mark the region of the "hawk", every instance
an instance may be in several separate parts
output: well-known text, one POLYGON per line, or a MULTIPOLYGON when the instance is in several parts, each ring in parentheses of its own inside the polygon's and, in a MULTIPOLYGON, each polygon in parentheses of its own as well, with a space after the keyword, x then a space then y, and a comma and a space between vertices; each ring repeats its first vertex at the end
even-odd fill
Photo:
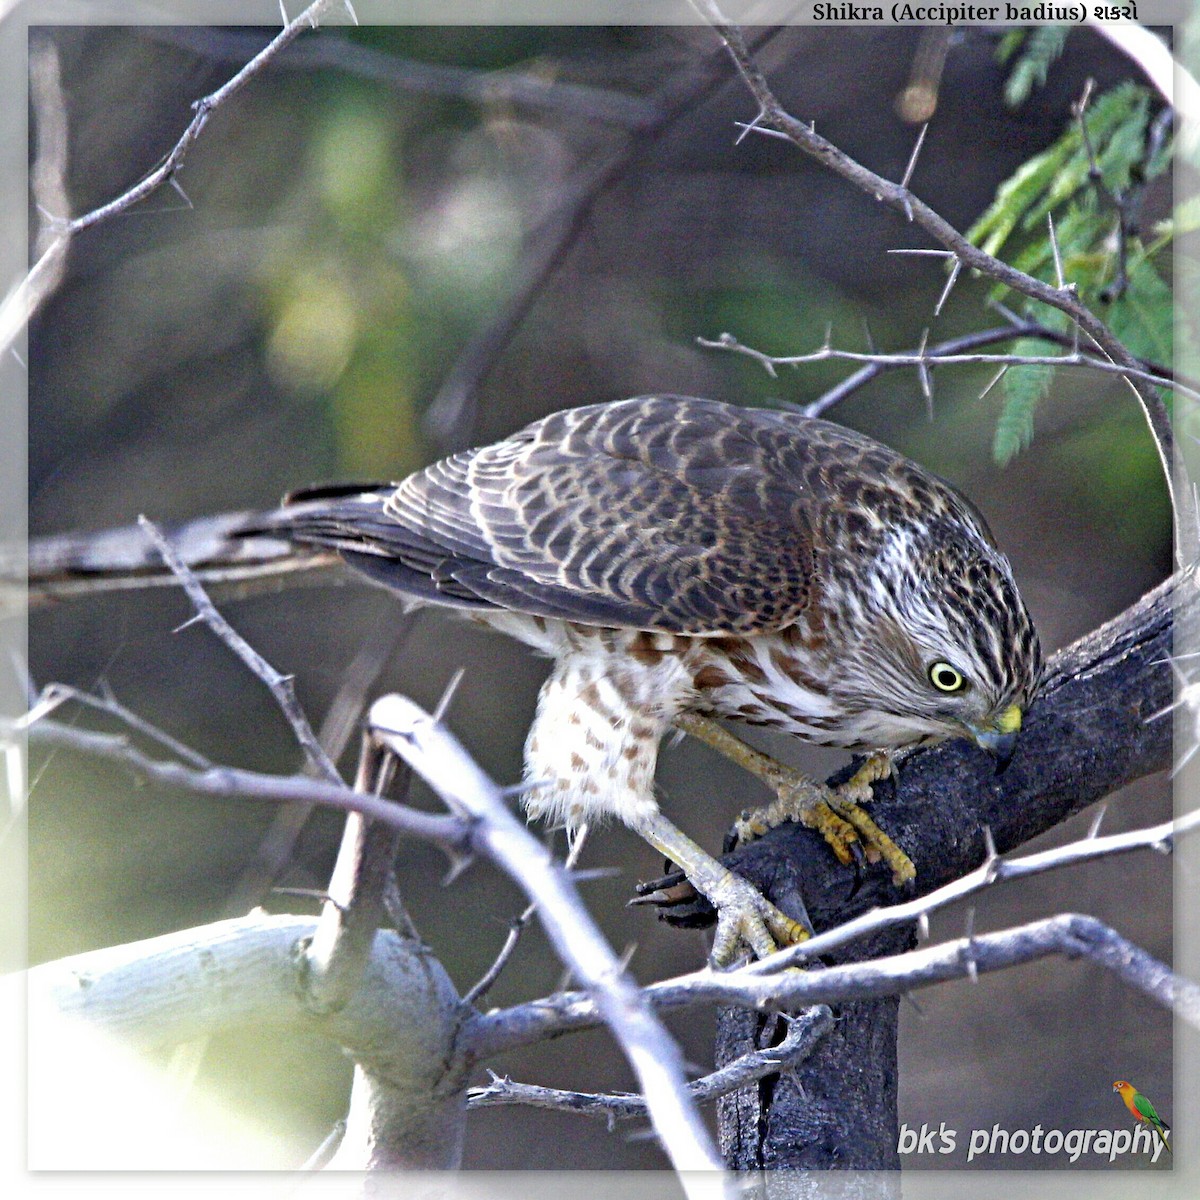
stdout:
MULTIPOLYGON (((790 817, 820 829, 844 863, 856 852, 888 862, 898 883, 914 876, 913 864, 859 806, 902 748, 952 737, 966 737, 1004 760, 1010 753, 1043 668, 1039 639, 1008 564, 975 506, 950 485, 876 440, 826 421, 683 396, 655 395, 552 413, 493 445, 457 453, 395 484, 298 492, 274 512, 199 523, 194 540, 220 548, 187 556, 194 566, 238 559, 250 578, 257 535, 331 552, 411 603, 442 606, 510 635, 553 660, 525 746, 526 810, 570 829, 616 817, 669 857, 719 912, 713 960, 728 963, 744 941, 758 957, 805 936, 804 930, 677 829, 660 811, 653 786, 659 742, 674 727, 705 740, 763 778, 778 794, 774 804, 741 822, 743 834, 790 817), (716 719, 773 727, 814 743, 871 753, 849 784, 835 792, 773 762, 736 739, 716 719)), ((30 577, 60 576, 60 594, 97 569, 93 544, 66 536, 30 555, 30 577)), ((154 566, 145 558, 125 564, 136 577, 154 566)))
POLYGON ((762 775, 780 794, 765 820, 794 816, 821 829, 844 862, 858 840, 891 865, 898 882, 914 875, 910 861, 857 806, 900 748, 961 736, 1007 758, 1043 668, 1039 639, 1008 564, 974 505, 940 478, 867 436, 826 421, 683 396, 655 395, 553 413, 495 444, 455 454, 385 488, 302 493, 250 530, 335 550, 349 565, 414 602, 450 608, 522 641, 553 660, 525 746, 526 810, 569 828, 615 816, 668 856, 719 911, 714 959, 727 962, 743 939, 760 957, 805 932, 673 826, 659 810, 653 786, 659 742, 674 726, 705 739, 762 775), (843 794, 809 782, 738 742, 712 718, 773 727, 817 744, 873 752, 843 794))

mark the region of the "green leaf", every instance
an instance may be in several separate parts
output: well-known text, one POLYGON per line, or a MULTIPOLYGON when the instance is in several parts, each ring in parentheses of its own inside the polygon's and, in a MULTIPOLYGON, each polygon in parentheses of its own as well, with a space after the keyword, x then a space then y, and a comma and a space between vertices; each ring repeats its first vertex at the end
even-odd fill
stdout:
MULTIPOLYGON (((1016 107, 1027 99, 1033 88, 1044 84, 1050 67, 1061 54, 1070 26, 1046 25, 1030 30, 1005 86, 1004 92, 1006 103, 1011 107, 1016 107)), ((1009 42, 1010 35, 1003 40, 996 57, 1002 62, 1012 55, 1016 42, 1009 42)))
POLYGON ((967 233, 967 238, 991 254, 996 254, 1026 212, 1044 193, 1060 172, 1071 151, 1070 146, 1062 142, 1029 160, 998 187, 995 200, 967 233))
POLYGON ((1130 262, 1128 270, 1128 286, 1122 295, 1111 303, 1104 315, 1112 332, 1136 356, 1169 363, 1172 357, 1174 306, 1171 290, 1150 261, 1142 259, 1130 262))
MULTIPOLYGON (((1005 466, 1019 453, 1031 444, 1034 432, 1034 413, 1038 404, 1047 394, 1054 376, 1055 367, 1047 364, 1010 365, 1002 381, 1005 398, 997 424, 993 445, 993 456, 998 465, 1005 466)), ((1022 339, 1013 344, 1013 354, 1037 357, 1045 355, 1045 344, 1035 339, 1022 339)))

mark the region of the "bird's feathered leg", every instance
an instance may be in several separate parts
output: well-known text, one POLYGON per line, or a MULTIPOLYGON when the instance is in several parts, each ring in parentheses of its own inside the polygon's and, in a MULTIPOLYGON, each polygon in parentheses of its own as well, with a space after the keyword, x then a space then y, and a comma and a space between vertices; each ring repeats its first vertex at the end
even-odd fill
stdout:
POLYGON ((897 887, 915 878, 915 867, 901 848, 859 807, 859 801, 870 799, 872 782, 887 777, 892 771, 890 756, 883 753, 871 755, 855 775, 837 790, 817 782, 746 744, 712 719, 690 712, 675 717, 674 725, 707 744, 756 776, 776 793, 776 799, 766 806, 743 813, 734 827, 739 845, 755 839, 785 821, 794 820, 820 831, 840 861, 848 866, 854 859, 855 847, 860 844, 869 861, 884 861, 891 867, 897 887))

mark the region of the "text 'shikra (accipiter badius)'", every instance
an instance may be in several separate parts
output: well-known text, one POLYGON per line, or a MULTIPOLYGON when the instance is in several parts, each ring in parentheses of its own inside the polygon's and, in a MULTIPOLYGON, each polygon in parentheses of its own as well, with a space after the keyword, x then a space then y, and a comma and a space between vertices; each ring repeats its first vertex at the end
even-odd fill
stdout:
POLYGON ((914 873, 907 858, 855 803, 889 767, 889 751, 947 737, 967 737, 1003 758, 1009 755, 1043 664, 1037 635, 1009 568, 977 509, 947 483, 871 438, 824 421, 686 397, 653 396, 553 413, 496 444, 456 454, 384 489, 301 497, 258 526, 296 541, 334 548, 353 566, 415 601, 459 609, 554 659, 526 742, 527 810, 569 827, 615 815, 670 857, 719 911, 715 958, 727 962, 743 939, 760 956, 804 931, 665 820, 655 799, 654 777, 659 740, 676 725, 726 750, 738 744, 711 717, 771 726, 818 744, 873 752, 849 786, 836 792, 807 781, 746 748, 742 758, 779 791, 773 817, 792 816, 821 829, 844 861, 853 849, 886 859, 900 882, 914 873))

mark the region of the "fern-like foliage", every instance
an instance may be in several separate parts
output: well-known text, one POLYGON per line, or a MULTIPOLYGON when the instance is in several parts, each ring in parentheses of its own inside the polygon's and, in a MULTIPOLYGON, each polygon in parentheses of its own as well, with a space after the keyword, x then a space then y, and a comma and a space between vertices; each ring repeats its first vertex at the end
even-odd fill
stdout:
POLYGON ((1016 56, 1016 60, 1005 86, 1004 96, 1009 107, 1017 107, 1027 99, 1033 88, 1044 84, 1050 67, 1062 52, 1070 27, 1059 25, 1038 26, 1031 30, 1021 27, 1012 28, 1004 37, 997 52, 997 57, 1002 64, 1016 56))
MULTIPOLYGON (((969 239, 993 255, 1007 254, 1014 266, 1047 282, 1058 283, 1058 271, 1049 223, 1052 219, 1064 281, 1075 286, 1084 303, 1096 310, 1135 355, 1159 361, 1170 361, 1173 315, 1171 289, 1160 268, 1170 259, 1160 253, 1176 231, 1171 221, 1158 224, 1147 237, 1127 227, 1123 263, 1120 246, 1121 209, 1115 197, 1126 197, 1169 167, 1170 150, 1148 136, 1154 114, 1151 94, 1143 86, 1127 81, 1097 98, 1085 114, 1086 141, 1078 119, 1071 119, 1059 140, 1025 163, 999 187, 994 201, 968 232, 969 239)), ((994 444, 996 460, 1006 462, 1031 442, 1035 407, 1050 386, 1054 368, 1030 366, 1010 368, 1003 380, 1004 405, 994 444)), ((1052 62, 1049 27, 1029 33, 1009 87, 1020 70, 1025 94, 1040 77, 1035 64, 1052 62)), ((1043 323, 1062 330, 1066 323, 1059 312, 1028 301, 1025 309, 1043 323)), ((992 292, 997 299, 1009 289, 999 284, 992 292)), ((1044 353, 1028 348, 1018 353, 1044 353)))

